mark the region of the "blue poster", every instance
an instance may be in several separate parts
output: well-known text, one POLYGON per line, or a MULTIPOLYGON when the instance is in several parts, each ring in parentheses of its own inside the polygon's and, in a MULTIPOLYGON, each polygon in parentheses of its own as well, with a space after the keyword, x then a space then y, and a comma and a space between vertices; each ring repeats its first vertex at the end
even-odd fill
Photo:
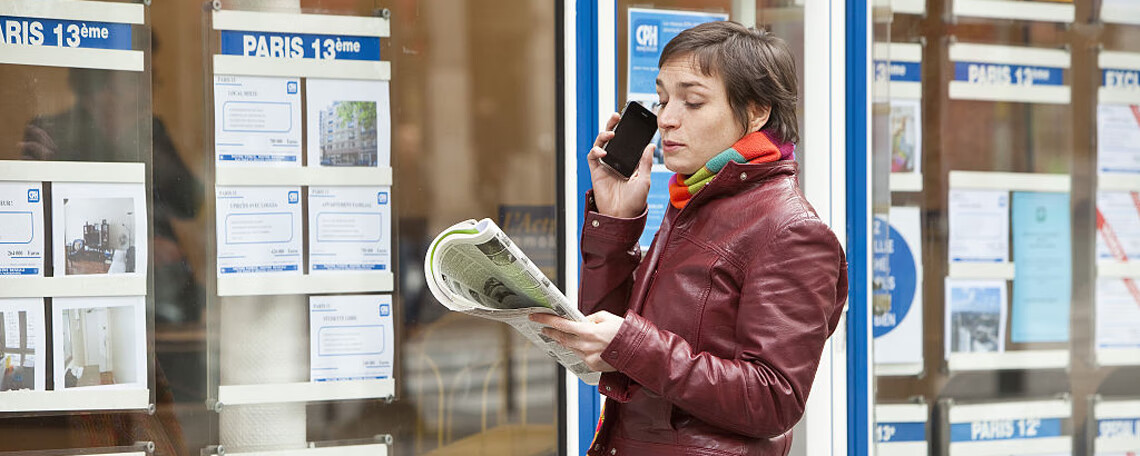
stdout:
POLYGON ((1012 204, 1013 255, 1015 267, 1011 316, 1011 341, 1016 342, 1063 342, 1069 340, 1069 323, 1072 269, 1069 194, 1063 193, 1013 192, 1012 204))
POLYGON ((668 189, 668 183, 673 174, 662 167, 662 171, 654 170, 651 174, 650 190, 647 199, 647 217, 646 224, 639 241, 644 251, 648 249, 655 237, 664 218, 665 213, 670 205, 668 189))
POLYGON ((682 31, 702 23, 729 19, 725 13, 711 13, 631 8, 628 11, 628 88, 627 92, 633 99, 635 94, 656 96, 656 79, 658 71, 658 60, 665 45, 682 31))
MULTIPOLYGON (((657 103, 656 84, 659 57, 665 45, 683 30, 703 23, 728 19, 728 14, 632 8, 628 10, 628 44, 627 100, 639 101, 649 109, 657 103)), ((664 167, 660 144, 660 136, 656 135, 653 140, 657 147, 655 154, 648 201, 648 218, 639 243, 645 250, 651 244, 659 228, 669 204, 668 183, 673 173, 664 167)))

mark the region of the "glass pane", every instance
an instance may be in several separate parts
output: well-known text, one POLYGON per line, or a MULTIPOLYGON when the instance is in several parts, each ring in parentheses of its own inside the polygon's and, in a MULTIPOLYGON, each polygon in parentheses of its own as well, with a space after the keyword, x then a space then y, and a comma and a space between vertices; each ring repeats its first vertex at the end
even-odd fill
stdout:
MULTIPOLYGON (((892 113, 907 113, 908 118, 892 118, 893 159, 916 157, 914 169, 895 169, 891 176, 893 252, 890 261, 894 289, 892 307, 911 310, 876 325, 877 404, 922 404, 927 407, 912 422, 920 423, 932 454, 948 454, 952 446, 997 438, 986 432, 960 434, 967 412, 986 416, 990 423, 1010 426, 1013 452, 1030 455, 1035 445, 1015 425, 1020 419, 1038 420, 1046 429, 1035 436, 1056 438, 1057 444, 1042 453, 1090 455, 1099 430, 1092 410, 1099 401, 1140 394, 1137 386, 1139 355, 1122 363, 1132 366, 1108 366, 1099 358, 1103 299, 1121 323, 1131 316, 1110 305, 1127 301, 1124 286, 1104 288, 1105 268, 1097 266, 1101 232, 1097 211, 1106 207, 1098 191, 1115 177, 1098 171, 1099 106, 1111 101, 1097 95, 1104 81, 1097 55, 1106 51, 1138 52, 1136 26, 1101 23, 1096 6, 1081 2, 1007 2, 1011 8, 992 12, 1020 16, 1003 20, 954 15, 954 9, 978 2, 943 0, 925 1, 925 15, 912 10, 912 2, 896 0, 905 10, 894 11, 890 42, 920 46, 921 97, 913 101, 895 92, 901 81, 891 80, 892 113), (995 259, 997 267, 963 260, 972 247, 995 259), (1040 11, 1062 12, 1073 4, 1075 19, 1050 19, 1040 11), (1009 416, 1000 407, 1010 401, 1018 410, 1009 416), (904 361, 917 362, 918 369, 906 369, 904 361), (1044 408, 1029 413, 1031 402, 1044 408)), ((895 409, 880 407, 880 446, 906 426, 895 409)), ((1116 328, 1114 338, 1132 345, 1140 341, 1116 328)))

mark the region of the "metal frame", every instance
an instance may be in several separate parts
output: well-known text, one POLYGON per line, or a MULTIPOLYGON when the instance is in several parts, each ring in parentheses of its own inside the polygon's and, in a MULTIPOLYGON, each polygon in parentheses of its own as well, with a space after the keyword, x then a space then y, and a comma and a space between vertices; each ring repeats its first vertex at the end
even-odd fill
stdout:
MULTIPOLYGON (((811 151, 803 154, 805 195, 848 248, 852 288, 849 303, 852 314, 850 327, 844 322, 827 344, 807 406, 806 420, 808 454, 870 454, 872 442, 870 348, 871 329, 869 316, 870 150, 870 5, 858 0, 805 0, 805 125, 813 133, 811 151)), ((579 201, 589 188, 589 169, 583 159, 601 124, 616 107, 616 0, 593 1, 570 1, 563 3, 565 27, 563 33, 565 86, 562 112, 565 129, 562 182, 565 217, 562 234, 567 296, 578 295, 578 237, 584 219, 579 201)), ((583 455, 591 443, 602 402, 596 388, 583 384, 572 376, 566 376, 564 453, 583 455)))

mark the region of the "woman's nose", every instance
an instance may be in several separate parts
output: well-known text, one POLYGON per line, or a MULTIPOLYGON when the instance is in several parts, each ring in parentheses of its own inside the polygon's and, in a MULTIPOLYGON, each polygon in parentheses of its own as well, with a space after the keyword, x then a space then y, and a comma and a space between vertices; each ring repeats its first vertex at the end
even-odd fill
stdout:
POLYGON ((658 127, 660 130, 664 130, 677 127, 679 120, 678 115, 673 104, 666 104, 660 108, 658 115, 658 127))

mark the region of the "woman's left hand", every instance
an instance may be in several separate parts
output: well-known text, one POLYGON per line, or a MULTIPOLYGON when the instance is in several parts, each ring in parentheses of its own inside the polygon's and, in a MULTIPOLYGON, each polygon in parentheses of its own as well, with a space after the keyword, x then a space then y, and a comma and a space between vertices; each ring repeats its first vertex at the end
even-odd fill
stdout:
POLYGON ((601 372, 610 372, 615 370, 612 366, 602 360, 601 355, 615 337, 625 319, 605 311, 601 311, 587 316, 587 322, 578 322, 549 314, 534 314, 530 315, 530 320, 548 327, 542 329, 544 335, 553 339, 561 345, 577 354, 593 370, 601 372))

